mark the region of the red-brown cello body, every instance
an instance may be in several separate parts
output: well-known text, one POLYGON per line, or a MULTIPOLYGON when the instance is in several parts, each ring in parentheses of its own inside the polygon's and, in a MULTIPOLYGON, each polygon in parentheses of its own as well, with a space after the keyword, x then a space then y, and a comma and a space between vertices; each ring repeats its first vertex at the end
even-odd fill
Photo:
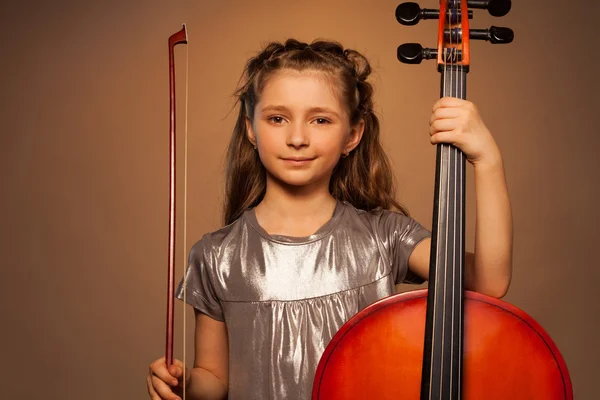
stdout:
MULTIPOLYGON (((313 389, 313 400, 395 399, 484 400, 569 400, 573 398, 571 381, 565 362, 553 341, 540 325, 524 312, 504 301, 464 290, 464 265, 465 157, 460 150, 451 145, 439 144, 437 150, 429 288, 388 297, 369 306, 350 319, 335 335, 323 354, 317 369, 313 389)), ((396 11, 397 20, 406 25, 413 25, 421 19, 439 18, 438 49, 425 49, 415 44, 401 45, 398 50, 398 58, 405 63, 420 63, 421 59, 437 58, 439 70, 442 74, 441 95, 466 99, 466 80, 470 59, 469 38, 484 39, 494 43, 509 43, 514 36, 510 29, 493 27, 488 30, 470 30, 468 20, 472 15, 467 6, 486 8, 494 16, 504 16, 510 9, 511 2, 507 0, 470 1, 464 0, 440 0, 440 10, 421 10, 416 3, 403 3, 396 11)))
MULTIPOLYGON (((312 399, 395 399, 419 399, 421 386, 427 291, 423 289, 388 297, 364 309, 347 322, 334 337, 323 355, 317 371, 312 399)), ((465 292, 462 396, 466 399, 505 400, 531 400, 535 399, 554 400, 572 399, 572 389, 567 367, 555 344, 541 326, 521 310, 503 301, 473 292, 465 292)))

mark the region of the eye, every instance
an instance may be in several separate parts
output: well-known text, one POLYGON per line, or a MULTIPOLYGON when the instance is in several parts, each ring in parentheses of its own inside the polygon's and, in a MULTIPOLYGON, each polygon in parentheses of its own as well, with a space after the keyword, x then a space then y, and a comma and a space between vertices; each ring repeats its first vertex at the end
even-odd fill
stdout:
POLYGON ((284 118, 280 116, 270 116, 272 117, 268 117, 267 120, 276 124, 280 124, 284 122, 284 118))
POLYGON ((330 121, 324 118, 318 118, 314 120, 316 121, 314 122, 317 122, 317 124, 326 124, 330 123, 330 121))

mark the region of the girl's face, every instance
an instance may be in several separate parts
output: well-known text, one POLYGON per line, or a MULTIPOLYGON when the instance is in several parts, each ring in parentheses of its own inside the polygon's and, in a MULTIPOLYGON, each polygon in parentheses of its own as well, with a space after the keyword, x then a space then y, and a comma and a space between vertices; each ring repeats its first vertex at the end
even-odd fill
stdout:
POLYGON ((254 110, 254 123, 246 121, 249 140, 257 145, 260 158, 267 171, 268 180, 275 179, 288 185, 297 186, 328 185, 333 170, 342 155, 354 149, 360 141, 364 128, 363 119, 355 126, 351 128, 348 113, 331 86, 331 81, 323 72, 286 70, 278 72, 268 79, 254 110))

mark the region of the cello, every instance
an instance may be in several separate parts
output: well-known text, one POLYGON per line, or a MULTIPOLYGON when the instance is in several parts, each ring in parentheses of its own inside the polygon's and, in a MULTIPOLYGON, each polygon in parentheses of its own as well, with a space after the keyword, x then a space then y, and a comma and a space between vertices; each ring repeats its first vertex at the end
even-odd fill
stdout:
MULTIPOLYGON (((499 299, 464 290, 465 220, 465 155, 457 148, 448 144, 437 144, 429 281, 428 288, 390 296, 368 306, 347 321, 334 336, 321 357, 315 376, 312 395, 312 400, 393 399, 438 399, 442 400, 473 399, 519 399, 569 400, 573 398, 571 380, 564 360, 551 338, 535 320, 519 308, 499 299)), ((440 0, 440 10, 422 9, 415 3, 401 3, 396 10, 396 18, 403 25, 414 25, 422 19, 438 19, 438 41, 436 49, 424 48, 418 44, 410 43, 399 46, 396 54, 400 62, 416 65, 425 59, 436 59, 441 78, 441 95, 466 99, 466 78, 470 65, 470 39, 480 39, 496 43, 510 43, 514 36, 511 29, 493 26, 489 29, 469 29, 469 20, 474 14, 469 8, 487 9, 492 16, 505 16, 511 9, 511 0, 440 0)))

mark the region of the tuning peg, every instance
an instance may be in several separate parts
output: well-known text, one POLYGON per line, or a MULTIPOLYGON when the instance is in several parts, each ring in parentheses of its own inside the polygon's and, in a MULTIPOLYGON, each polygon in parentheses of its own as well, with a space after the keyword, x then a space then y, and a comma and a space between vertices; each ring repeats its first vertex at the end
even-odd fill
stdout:
POLYGON ((499 27, 491 26, 490 29, 470 29, 470 39, 477 40, 485 40, 490 42, 493 44, 504 44, 511 43, 514 38, 514 33, 512 29, 503 27, 499 27))
POLYGON ((506 15, 510 11, 511 7, 511 0, 468 0, 467 4, 469 8, 486 9, 488 10, 489 14, 495 17, 500 17, 506 15))
POLYGON ((439 10, 431 9, 421 9, 418 3, 411 2, 406 2, 399 5, 396 10, 396 17, 399 22, 404 25, 415 25, 422 19, 435 19, 439 18, 439 10))
MULTIPOLYGON (((417 3, 411 2, 406 2, 399 5, 396 10, 396 18, 401 24, 410 26, 415 25, 422 19, 424 20, 429 19, 439 19, 439 10, 433 9, 421 9, 417 3)), ((453 22, 458 22, 460 19, 460 12, 457 14, 453 12, 452 19, 453 22)), ((473 17, 473 13, 469 9, 468 14, 471 20, 473 17)))
POLYGON ((406 43, 399 46, 397 50, 397 57, 399 61, 408 64, 420 64, 423 59, 433 59, 437 58, 438 53, 436 49, 428 48, 423 48, 420 44, 414 43, 406 43))

